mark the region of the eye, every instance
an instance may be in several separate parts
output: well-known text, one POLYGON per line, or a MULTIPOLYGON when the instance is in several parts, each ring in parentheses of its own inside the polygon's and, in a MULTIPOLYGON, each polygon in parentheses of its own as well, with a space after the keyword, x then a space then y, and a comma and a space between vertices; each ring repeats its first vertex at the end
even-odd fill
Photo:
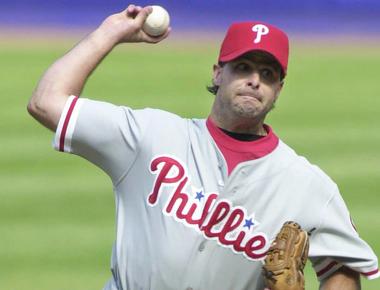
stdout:
POLYGON ((262 77, 266 79, 270 80, 274 79, 275 75, 273 71, 271 69, 265 68, 260 70, 261 74, 262 77))
POLYGON ((241 63, 237 63, 235 66, 235 70, 238 72, 249 72, 251 70, 251 66, 248 64, 243 62, 241 63))

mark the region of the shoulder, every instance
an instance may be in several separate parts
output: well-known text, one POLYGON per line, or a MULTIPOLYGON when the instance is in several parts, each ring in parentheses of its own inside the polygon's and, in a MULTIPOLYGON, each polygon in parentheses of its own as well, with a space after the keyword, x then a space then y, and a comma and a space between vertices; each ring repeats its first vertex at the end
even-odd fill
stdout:
POLYGON ((197 126, 198 122, 194 123, 193 119, 185 118, 177 114, 160 109, 152 108, 132 109, 128 107, 122 107, 128 121, 124 124, 123 128, 127 128, 132 127, 141 132, 142 140, 149 143, 158 143, 167 144, 168 142, 171 144, 179 141, 180 140, 184 141, 189 139, 191 134, 197 126))
POLYGON ((153 108, 145 107, 147 108, 132 108, 128 106, 123 105, 115 104, 108 102, 90 99, 88 98, 79 98, 77 103, 86 109, 86 110, 95 114, 103 114, 109 112, 112 114, 119 114, 129 116, 134 116, 138 117, 162 119, 164 120, 169 119, 182 119, 181 117, 173 113, 164 110, 153 108))
POLYGON ((286 144, 280 140, 278 148, 284 159, 291 161, 288 169, 290 174, 297 176, 301 180, 306 183, 310 184, 310 186, 318 186, 319 189, 323 189, 331 193, 336 191, 337 186, 336 184, 327 173, 318 166, 310 162, 305 156, 299 155, 290 147, 286 144))
POLYGON ((135 118, 143 118, 147 120, 150 120, 153 124, 160 124, 164 123, 173 125, 177 125, 182 123, 186 121, 186 119, 174 113, 170 112, 160 109, 151 108, 133 109, 125 106, 121 108, 128 114, 131 114, 135 116, 137 117, 135 118))

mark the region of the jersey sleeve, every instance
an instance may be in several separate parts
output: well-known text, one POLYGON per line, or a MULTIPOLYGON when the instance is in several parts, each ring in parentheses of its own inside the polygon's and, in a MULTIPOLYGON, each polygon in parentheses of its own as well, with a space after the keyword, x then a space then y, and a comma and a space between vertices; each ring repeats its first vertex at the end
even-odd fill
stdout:
POLYGON ((149 122, 149 116, 148 109, 144 110, 132 110, 126 107, 116 106, 109 103, 97 101, 71 96, 68 100, 61 115, 53 142, 53 147, 59 151, 75 154, 85 158, 99 167, 103 170, 110 176, 114 183, 128 170, 133 163, 138 152, 139 147, 139 143, 149 122))
POLYGON ((348 210, 337 188, 335 193, 330 200, 322 213, 323 218, 320 227, 311 235, 310 240, 311 247, 309 257, 319 280, 323 280, 341 267, 345 266, 361 274, 368 279, 373 279, 380 276, 377 258, 369 245, 365 241, 361 239, 353 224, 348 210))

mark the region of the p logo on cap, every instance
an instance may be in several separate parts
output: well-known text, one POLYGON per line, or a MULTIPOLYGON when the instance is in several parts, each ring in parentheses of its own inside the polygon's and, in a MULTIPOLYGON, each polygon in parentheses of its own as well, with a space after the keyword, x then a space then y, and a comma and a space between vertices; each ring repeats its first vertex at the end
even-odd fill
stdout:
POLYGON ((258 43, 260 42, 263 35, 267 35, 269 32, 269 28, 266 26, 262 24, 257 24, 253 26, 252 29, 253 32, 256 32, 256 39, 255 37, 254 43, 258 43))
POLYGON ((229 62, 251 51, 263 51, 272 55, 278 62, 281 66, 285 75, 287 70, 289 51, 289 42, 286 33, 274 26, 260 21, 248 21, 244 22, 233 23, 229 28, 222 43, 218 59, 219 62, 229 62))

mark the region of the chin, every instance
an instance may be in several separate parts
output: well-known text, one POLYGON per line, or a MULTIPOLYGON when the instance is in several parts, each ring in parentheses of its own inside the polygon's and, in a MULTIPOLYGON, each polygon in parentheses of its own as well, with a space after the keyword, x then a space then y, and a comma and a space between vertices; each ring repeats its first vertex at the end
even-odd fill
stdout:
POLYGON ((255 119, 259 116, 261 115, 261 111, 256 107, 248 106, 237 106, 234 108, 234 112, 235 112, 237 116, 244 118, 251 119, 255 119))

